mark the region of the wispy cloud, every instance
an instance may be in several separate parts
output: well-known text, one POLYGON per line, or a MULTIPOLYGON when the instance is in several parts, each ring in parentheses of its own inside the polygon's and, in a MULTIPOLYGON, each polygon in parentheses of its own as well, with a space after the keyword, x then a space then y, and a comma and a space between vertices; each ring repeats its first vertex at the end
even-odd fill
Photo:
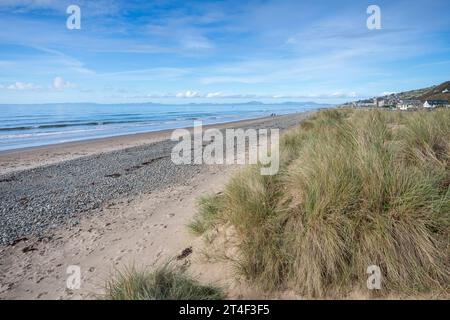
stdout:
POLYGON ((176 93, 178 94, 174 95, 178 98, 196 98, 201 96, 201 94, 199 92, 195 91, 188 90, 188 91, 176 93))
POLYGON ((13 83, 2 87, 5 88, 9 90, 20 90, 18 91, 27 90, 36 90, 41 88, 41 87, 32 83, 25 82, 19 81, 17 81, 13 83))
POLYGON ((64 13, 69 5, 75 4, 83 8, 84 15, 88 16, 102 16, 115 15, 119 13, 125 3, 115 0, 98 0, 94 1, 88 0, 78 0, 74 2, 73 0, 2 0, 0 3, 0 12, 4 11, 23 14, 38 11, 46 11, 55 14, 63 12, 64 13))

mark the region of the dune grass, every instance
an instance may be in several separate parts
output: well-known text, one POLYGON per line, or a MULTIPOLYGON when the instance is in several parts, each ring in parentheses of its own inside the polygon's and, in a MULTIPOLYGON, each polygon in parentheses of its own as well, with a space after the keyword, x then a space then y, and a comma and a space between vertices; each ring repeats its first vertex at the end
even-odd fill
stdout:
MULTIPOLYGON (((359 111, 342 109, 322 111, 283 136, 280 146, 281 170, 276 176, 261 176, 256 166, 249 167, 232 178, 223 194, 215 199, 220 205, 209 202, 202 210, 216 209, 213 216, 232 224, 236 230, 239 238, 240 259, 237 270, 248 279, 266 290, 292 289, 309 296, 322 297, 332 293, 345 293, 356 288, 366 289, 367 266, 378 265, 382 272, 382 293, 414 294, 421 292, 449 293, 450 271, 450 109, 444 109, 428 112, 403 113, 384 111, 359 111)), ((214 223, 208 220, 205 226, 214 223)))
POLYGON ((193 219, 188 225, 188 229, 195 235, 199 235, 203 234, 206 230, 210 229, 217 221, 217 216, 220 211, 223 207, 222 198, 217 194, 215 195, 210 195, 202 197, 198 200, 198 211, 196 215, 193 219))
POLYGON ((105 298, 109 300, 212 300, 223 299, 224 295, 221 289, 212 285, 202 285, 184 273, 176 270, 168 266, 164 266, 152 272, 146 271, 138 271, 134 268, 118 273, 116 277, 108 282, 106 286, 106 293, 105 298))

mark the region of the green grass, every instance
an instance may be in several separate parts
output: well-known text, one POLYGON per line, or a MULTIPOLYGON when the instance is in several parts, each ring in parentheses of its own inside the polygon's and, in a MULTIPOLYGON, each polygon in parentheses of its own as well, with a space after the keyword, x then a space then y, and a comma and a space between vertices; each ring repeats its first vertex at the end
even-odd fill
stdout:
POLYGON ((111 300, 211 300, 222 299, 225 297, 221 289, 215 286, 209 285, 203 285, 194 280, 182 272, 174 270, 167 265, 152 272, 144 271, 138 271, 132 268, 123 272, 118 273, 116 277, 108 282, 106 286, 106 293, 105 298, 111 300))
POLYGON ((206 230, 210 229, 217 221, 217 216, 219 212, 223 207, 220 195, 213 195, 209 196, 205 196, 199 199, 198 202, 199 211, 194 218, 188 225, 188 229, 195 235, 199 235, 203 234, 206 230))
POLYGON ((356 288, 366 289, 366 267, 376 264, 382 269, 382 293, 414 294, 421 292, 449 293, 450 273, 450 109, 444 109, 428 112, 402 113, 383 111, 357 111, 345 110, 323 110, 295 129, 284 135, 280 144, 281 170, 276 176, 261 176, 256 166, 249 167, 232 178, 222 195, 207 203, 208 208, 216 208, 212 217, 219 217, 221 222, 230 222, 237 231, 241 258, 238 263, 238 271, 252 282, 266 290, 292 289, 309 296, 326 296, 331 293, 345 293, 356 288))

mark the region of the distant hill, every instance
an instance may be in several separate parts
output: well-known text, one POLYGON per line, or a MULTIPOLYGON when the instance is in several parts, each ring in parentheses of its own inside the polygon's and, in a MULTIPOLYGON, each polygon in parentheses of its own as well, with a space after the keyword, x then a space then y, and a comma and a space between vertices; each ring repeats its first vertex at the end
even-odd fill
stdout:
POLYGON ((418 99, 423 101, 428 100, 450 100, 450 81, 447 81, 435 87, 433 87, 428 90, 419 96, 418 99))
POLYGON ((421 100, 423 102, 426 100, 450 100, 450 80, 439 85, 420 89, 403 92, 390 95, 381 98, 386 98, 394 96, 397 98, 402 100, 411 99, 421 100))
MULTIPOLYGON (((382 96, 377 98, 381 100, 385 100, 397 102, 401 100, 419 100, 423 102, 427 100, 445 100, 450 101, 450 81, 447 81, 442 84, 425 88, 413 90, 397 93, 393 93, 388 95, 382 96)), ((369 105, 373 103, 375 98, 360 100, 352 102, 348 102, 340 106, 346 106, 354 104, 364 104, 369 105)))

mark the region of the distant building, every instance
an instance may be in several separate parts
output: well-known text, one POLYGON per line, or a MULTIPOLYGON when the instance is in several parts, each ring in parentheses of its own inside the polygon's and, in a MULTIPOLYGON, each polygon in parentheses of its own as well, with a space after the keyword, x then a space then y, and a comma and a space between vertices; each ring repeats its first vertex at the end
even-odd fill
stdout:
POLYGON ((376 106, 379 107, 384 107, 388 106, 387 102, 388 100, 380 98, 376 98, 375 100, 374 98, 376 106))
POLYGON ((438 107, 445 107, 449 105, 449 104, 448 100, 427 100, 423 103, 423 107, 428 109, 438 107))
POLYGON ((401 100, 401 101, 397 103, 397 108, 401 110, 405 110, 416 109, 422 106, 422 102, 419 100, 401 100))
POLYGON ((377 105, 375 104, 371 101, 361 101, 356 103, 357 107, 363 108, 366 107, 374 107, 377 105))
POLYGON ((385 101, 385 106, 396 107, 399 103, 400 105, 401 100, 394 95, 391 96, 387 99, 385 101))

